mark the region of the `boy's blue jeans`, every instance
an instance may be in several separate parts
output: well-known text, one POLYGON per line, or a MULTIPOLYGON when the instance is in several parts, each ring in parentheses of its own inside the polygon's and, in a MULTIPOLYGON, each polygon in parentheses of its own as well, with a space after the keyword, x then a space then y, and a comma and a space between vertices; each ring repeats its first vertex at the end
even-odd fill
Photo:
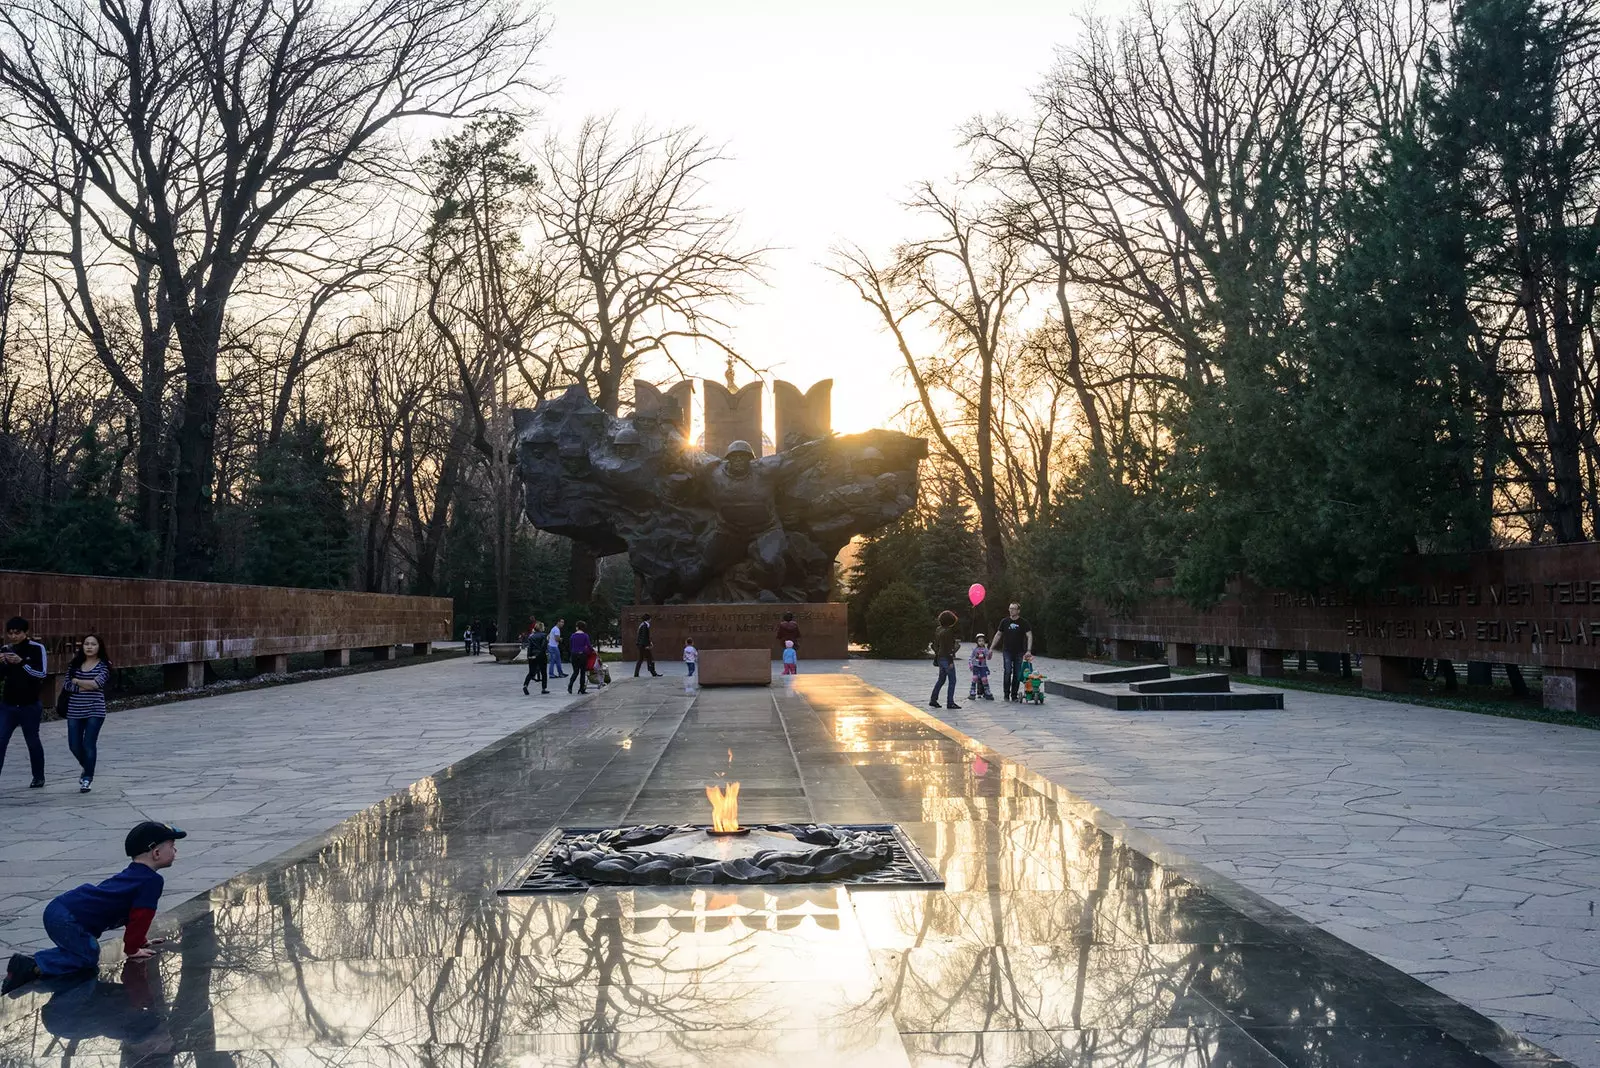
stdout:
POLYGON ((100 948, 97 940, 71 913, 65 906, 53 900, 46 908, 43 915, 44 929, 55 945, 34 955, 35 966, 41 976, 63 975, 98 968, 100 948))
POLYGON ((559 647, 551 644, 548 648, 548 661, 551 676, 559 678, 565 677, 565 673, 562 669, 562 656, 561 658, 559 647))

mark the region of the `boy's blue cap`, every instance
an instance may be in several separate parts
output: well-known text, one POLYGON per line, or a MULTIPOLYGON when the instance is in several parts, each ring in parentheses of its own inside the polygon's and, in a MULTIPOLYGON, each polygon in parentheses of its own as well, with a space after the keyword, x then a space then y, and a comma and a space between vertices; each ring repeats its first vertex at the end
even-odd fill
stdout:
POLYGON ((125 840, 125 852, 130 857, 136 857, 165 841, 181 839, 187 836, 186 832, 173 826, 154 821, 145 821, 134 827, 128 834, 125 840))

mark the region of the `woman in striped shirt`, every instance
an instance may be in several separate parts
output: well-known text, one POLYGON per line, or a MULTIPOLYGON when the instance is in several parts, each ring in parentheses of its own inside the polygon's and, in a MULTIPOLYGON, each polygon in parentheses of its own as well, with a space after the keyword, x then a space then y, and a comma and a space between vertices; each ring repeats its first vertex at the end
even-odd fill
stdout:
POLYGON ((79 785, 81 794, 90 791, 96 765, 97 739, 107 713, 105 692, 110 679, 110 665, 103 652, 102 644, 98 636, 91 634, 83 638, 79 651, 70 663, 65 683, 68 693, 67 719, 69 748, 82 767, 79 785))

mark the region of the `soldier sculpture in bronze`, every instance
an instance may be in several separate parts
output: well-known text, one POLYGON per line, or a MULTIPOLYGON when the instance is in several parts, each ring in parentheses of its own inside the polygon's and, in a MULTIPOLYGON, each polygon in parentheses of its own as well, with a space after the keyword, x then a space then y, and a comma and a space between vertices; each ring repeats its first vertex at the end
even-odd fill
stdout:
POLYGON ((818 437, 759 460, 748 442, 733 441, 721 457, 708 455, 684 442, 680 424, 644 411, 627 420, 606 416, 576 385, 557 398, 516 414, 517 459, 528 518, 539 528, 580 540, 602 555, 626 551, 649 600, 655 603, 755 601, 824 601, 831 590, 833 559, 851 538, 892 522, 916 503, 918 463, 928 452, 924 440, 887 430, 818 437))

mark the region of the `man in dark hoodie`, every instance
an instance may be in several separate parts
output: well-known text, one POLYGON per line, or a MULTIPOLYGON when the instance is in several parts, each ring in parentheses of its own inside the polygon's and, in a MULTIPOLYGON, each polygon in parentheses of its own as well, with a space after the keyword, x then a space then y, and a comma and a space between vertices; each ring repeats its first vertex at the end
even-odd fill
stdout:
POLYGON ((36 788, 44 786, 44 755, 39 733, 42 716, 41 693, 47 674, 47 655, 44 645, 31 637, 29 620, 19 616, 6 622, 6 644, 0 648, 0 710, 0 769, 13 732, 20 726, 29 756, 32 775, 30 786, 36 788))

